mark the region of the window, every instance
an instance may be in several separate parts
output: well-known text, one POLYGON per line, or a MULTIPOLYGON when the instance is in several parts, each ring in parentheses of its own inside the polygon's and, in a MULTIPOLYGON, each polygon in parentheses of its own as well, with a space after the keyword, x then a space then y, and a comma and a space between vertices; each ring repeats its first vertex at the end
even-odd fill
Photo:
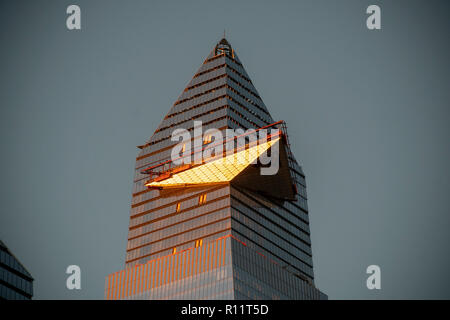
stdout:
POLYGON ((181 203, 177 203, 176 208, 176 212, 179 212, 180 211, 181 203))
POLYGON ((212 142, 212 135, 210 134, 204 136, 203 144, 207 144, 211 142, 212 142))
POLYGON ((205 203, 206 201, 206 195, 208 194, 203 194, 199 196, 199 200, 198 204, 201 205, 205 203))
POLYGON ((176 254, 177 250, 177 249, 175 246, 172 250, 172 254, 176 254))
POLYGON ((182 148, 181 152, 182 150, 182 153, 184 153, 186 149, 186 144, 183 144, 182 148))
POLYGON ((195 246, 196 248, 202 246, 202 241, 204 240, 200 239, 195 241, 195 246))

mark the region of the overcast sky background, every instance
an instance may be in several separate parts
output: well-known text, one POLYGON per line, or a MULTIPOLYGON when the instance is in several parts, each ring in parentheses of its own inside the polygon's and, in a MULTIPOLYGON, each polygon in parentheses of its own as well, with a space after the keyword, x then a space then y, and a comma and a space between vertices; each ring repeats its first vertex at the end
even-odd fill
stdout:
POLYGON ((316 285, 332 299, 450 298, 450 249, 449 171, 450 157, 449 1, 222 1, 9 1, 0 2, 0 92, 1 192, 0 237, 35 277, 35 299, 103 299, 105 276, 124 267, 134 164, 138 146, 147 140, 225 30, 227 38, 239 56, 274 119, 287 121, 293 151, 303 167, 307 181, 316 285), (370 31, 365 27, 366 9, 369 4, 380 4, 382 11, 382 31, 370 31), (74 2, 82 9, 82 31, 66 30, 66 7, 74 2), (78 264, 82 271, 82 290, 68 291, 65 286, 66 266, 78 264), (382 289, 369 291, 366 287, 366 267, 372 264, 380 265, 382 274, 382 289))

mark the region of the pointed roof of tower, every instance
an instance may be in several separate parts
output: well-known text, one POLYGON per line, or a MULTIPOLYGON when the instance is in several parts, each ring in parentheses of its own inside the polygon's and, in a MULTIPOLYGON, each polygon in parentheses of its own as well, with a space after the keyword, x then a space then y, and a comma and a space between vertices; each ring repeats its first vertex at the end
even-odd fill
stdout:
MULTIPOLYGON (((285 126, 283 121, 275 122, 269 112, 232 46, 226 38, 222 38, 214 47, 199 68, 161 122, 148 142, 139 148, 142 149, 137 158, 135 179, 141 180, 147 187, 168 185, 172 187, 176 185, 187 185, 192 173, 197 172, 201 173, 215 164, 200 166, 196 168, 172 167, 172 147, 179 142, 171 140, 172 134, 176 129, 194 130, 194 121, 202 121, 202 131, 212 128, 223 130, 228 128, 235 129, 242 129, 281 128, 285 134, 281 143, 283 152, 285 167, 293 167, 302 174, 301 168, 297 163, 291 152, 285 126), (145 178, 151 179, 144 183, 145 178), (167 179, 173 175, 173 180, 167 179), (175 176, 173 170, 177 172, 175 176)), ((233 171, 237 174, 223 179, 230 181, 245 171, 249 175, 255 176, 249 166, 243 166, 233 171)), ((251 178, 252 183, 256 185, 264 184, 261 179, 251 178)), ((292 198, 292 189, 282 193, 288 198, 292 198)), ((191 149, 188 144, 189 150, 196 152, 203 152, 198 146, 191 149)), ((295 176, 290 172, 280 172, 284 177, 295 176)), ((247 184, 245 188, 252 189, 247 184)), ((195 178, 191 184, 195 184, 195 178)), ((274 185, 273 180, 270 185, 274 185)), ((292 185, 288 183, 288 188, 292 185)))
POLYGON ((173 105, 148 142, 144 147, 158 142, 166 134, 161 132, 169 128, 175 129, 179 127, 187 129, 194 124, 192 120, 205 120, 202 116, 221 106, 225 108, 228 116, 235 118, 242 128, 257 128, 274 122, 269 112, 232 46, 227 39, 222 38, 214 47, 173 105))

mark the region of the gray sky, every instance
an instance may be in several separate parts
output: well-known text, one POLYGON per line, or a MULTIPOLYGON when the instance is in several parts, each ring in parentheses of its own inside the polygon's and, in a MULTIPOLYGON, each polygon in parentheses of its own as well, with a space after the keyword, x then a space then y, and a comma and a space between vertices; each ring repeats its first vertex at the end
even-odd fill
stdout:
POLYGON ((122 268, 124 264, 134 162, 138 150, 136 146, 146 141, 226 29, 228 39, 238 54, 274 119, 287 121, 293 151, 303 167, 307 179, 316 285, 332 299, 450 298, 449 271, 450 221, 448 199, 450 180, 449 122, 450 118, 449 56, 450 4, 445 1, 210 1, 10 1, 0 3, 0 87, 1 195, 0 237, 35 277, 35 299, 58 299, 103 298, 104 276, 122 268), (370 31, 364 26, 368 4, 380 4, 382 11, 382 31, 370 31), (65 289, 65 268, 71 264, 80 265, 82 272, 82 291, 65 289), (67 5, 79 4, 82 12, 82 31, 67 31, 65 23, 67 5), (382 289, 369 291, 366 287, 366 266, 379 264, 382 274, 382 289))

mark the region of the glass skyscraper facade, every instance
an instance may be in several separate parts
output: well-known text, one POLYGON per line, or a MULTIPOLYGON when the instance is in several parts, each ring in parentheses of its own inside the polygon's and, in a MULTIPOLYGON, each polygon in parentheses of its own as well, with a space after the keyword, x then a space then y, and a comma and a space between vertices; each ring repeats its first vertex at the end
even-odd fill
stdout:
POLYGON ((33 295, 33 279, 31 275, 0 239, 0 300, 30 300, 33 295))
MULTIPOLYGON (((226 39, 222 39, 213 49, 149 140, 141 146, 136 162, 125 268, 106 277, 105 299, 327 299, 314 285, 314 279, 305 177, 301 168, 290 151, 286 125, 281 121, 275 122, 251 81, 236 53, 226 39), (177 128, 193 133, 199 120, 202 124, 203 135, 193 137, 182 148, 182 154, 202 154, 217 141, 207 134, 212 127, 226 134, 226 129, 256 129, 257 141, 249 140, 229 154, 221 153, 209 154, 209 159, 191 164, 176 164, 171 156, 173 148, 179 143, 171 138, 177 128), (274 175, 260 175, 261 158, 272 153, 278 151, 279 170, 274 175), (263 142, 261 134, 264 128, 272 129, 263 142)), ((235 137, 231 143, 236 146, 235 137)))

